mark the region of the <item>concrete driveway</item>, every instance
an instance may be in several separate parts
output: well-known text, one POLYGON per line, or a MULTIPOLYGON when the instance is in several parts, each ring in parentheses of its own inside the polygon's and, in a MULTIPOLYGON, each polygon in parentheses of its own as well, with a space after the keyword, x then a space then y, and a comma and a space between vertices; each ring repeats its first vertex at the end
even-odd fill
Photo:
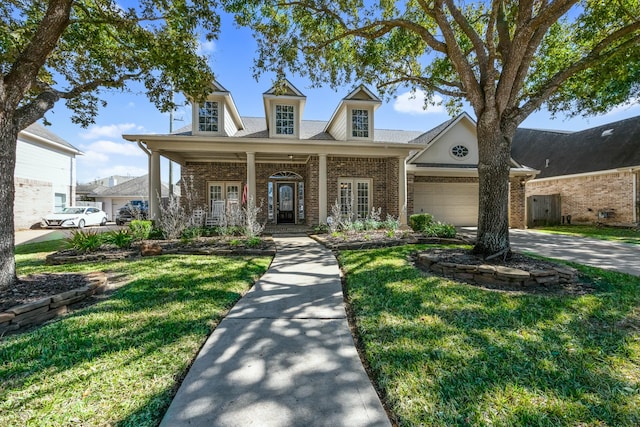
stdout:
MULTIPOLYGON (((70 237, 73 231, 77 231, 76 227, 69 229, 36 229, 20 230, 15 232, 15 245, 40 242, 63 239, 70 237)), ((93 231, 104 232, 123 228, 112 223, 108 223, 106 226, 96 226, 86 227, 84 231, 93 231)))
POLYGON ((510 239, 513 250, 520 252, 529 252, 552 258, 565 260, 596 267, 640 276, 640 245, 625 244, 595 239, 545 233, 529 230, 511 229, 510 234, 510 239))

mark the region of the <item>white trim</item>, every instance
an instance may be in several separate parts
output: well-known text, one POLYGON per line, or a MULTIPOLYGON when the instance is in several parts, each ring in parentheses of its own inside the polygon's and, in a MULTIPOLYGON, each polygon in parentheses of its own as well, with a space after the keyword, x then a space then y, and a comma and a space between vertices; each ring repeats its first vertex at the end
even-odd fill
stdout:
MULTIPOLYGON (((74 147, 70 147, 49 139, 32 133, 25 129, 19 132, 18 139, 27 139, 31 139, 35 142, 43 143, 43 144, 51 146, 76 155, 83 155, 84 153, 74 147)), ((27 140, 23 142, 28 142, 27 140)))
POLYGON ((562 175, 550 177, 537 178, 531 181, 535 182, 546 182, 554 180, 568 179, 585 177, 592 176, 597 176, 618 173, 631 173, 635 168, 634 166, 629 168, 611 169, 609 170, 590 172, 576 174, 562 175))

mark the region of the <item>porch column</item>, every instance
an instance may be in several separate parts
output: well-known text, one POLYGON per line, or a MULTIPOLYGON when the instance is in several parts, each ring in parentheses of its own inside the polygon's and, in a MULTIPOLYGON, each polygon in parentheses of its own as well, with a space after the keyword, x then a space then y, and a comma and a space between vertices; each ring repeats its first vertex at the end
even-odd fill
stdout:
POLYGON ((319 187, 318 185, 319 191, 318 199, 319 207, 319 223, 321 224, 326 223, 327 219, 327 154, 319 154, 319 187))
POLYGON ((400 226, 407 226, 407 186, 406 165, 406 161, 405 157, 401 157, 398 159, 399 165, 399 173, 398 177, 399 181, 398 196, 398 207, 400 226))
POLYGON ((255 152, 246 152, 247 160, 247 174, 248 196, 248 200, 253 197, 254 202, 257 206, 256 193, 256 184, 255 161, 255 152))
POLYGON ((160 166, 160 155, 158 151, 151 151, 149 177, 149 208, 151 219, 158 219, 160 215, 161 189, 160 166))

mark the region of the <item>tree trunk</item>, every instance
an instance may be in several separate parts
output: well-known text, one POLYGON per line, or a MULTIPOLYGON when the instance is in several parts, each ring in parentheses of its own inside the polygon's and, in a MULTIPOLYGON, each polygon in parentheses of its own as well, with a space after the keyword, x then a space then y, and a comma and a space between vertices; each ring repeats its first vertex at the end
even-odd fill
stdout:
POLYGON ((492 256, 507 258, 511 253, 509 235, 509 218, 508 214, 510 155, 512 137, 501 129, 500 122, 496 115, 488 113, 478 118, 477 129, 477 135, 479 154, 478 172, 479 176, 479 211, 477 239, 473 252, 486 258, 492 256))
POLYGON ((0 113, 0 292, 4 291, 17 282, 14 253, 14 241, 15 237, 14 226, 14 199, 15 193, 14 180, 17 138, 19 131, 5 108, 0 113))

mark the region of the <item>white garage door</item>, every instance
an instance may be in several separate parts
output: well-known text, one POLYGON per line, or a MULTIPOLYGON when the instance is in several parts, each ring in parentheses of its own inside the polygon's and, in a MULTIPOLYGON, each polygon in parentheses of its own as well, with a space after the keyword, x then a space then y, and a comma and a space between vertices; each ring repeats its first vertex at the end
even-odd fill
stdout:
POLYGON ((433 215, 435 219, 458 226, 476 226, 478 213, 478 183, 414 183, 414 213, 429 213, 433 215))

